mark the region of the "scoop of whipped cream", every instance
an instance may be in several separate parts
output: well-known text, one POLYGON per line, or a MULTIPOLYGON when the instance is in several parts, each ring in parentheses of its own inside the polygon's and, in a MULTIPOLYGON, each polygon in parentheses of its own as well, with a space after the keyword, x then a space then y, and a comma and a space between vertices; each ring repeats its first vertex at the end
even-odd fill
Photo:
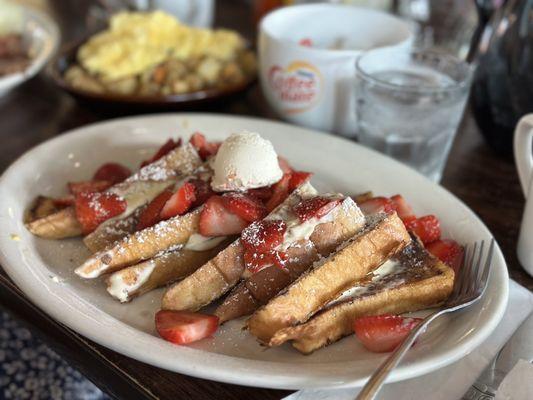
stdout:
POLYGON ((263 138, 257 133, 244 131, 240 133, 235 133, 228 137, 222 144, 217 153, 212 165, 214 171, 214 175, 211 185, 214 191, 244 191, 250 189, 272 185, 280 180, 283 174, 279 164, 277 155, 271 142, 263 138))

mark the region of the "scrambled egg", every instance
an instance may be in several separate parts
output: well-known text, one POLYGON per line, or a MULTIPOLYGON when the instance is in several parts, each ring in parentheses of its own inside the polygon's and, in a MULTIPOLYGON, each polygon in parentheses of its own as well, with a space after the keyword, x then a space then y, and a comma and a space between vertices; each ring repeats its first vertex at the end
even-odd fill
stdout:
POLYGON ((224 61, 228 61, 235 58, 238 51, 243 49, 245 44, 241 36, 236 32, 222 29, 212 30, 189 27, 179 22, 175 17, 160 11, 148 13, 134 12, 122 12, 112 17, 109 29, 95 35, 79 49, 78 56, 79 63, 92 74, 97 74, 105 81, 110 81, 136 75, 166 60, 172 59, 183 60, 205 56, 224 61))

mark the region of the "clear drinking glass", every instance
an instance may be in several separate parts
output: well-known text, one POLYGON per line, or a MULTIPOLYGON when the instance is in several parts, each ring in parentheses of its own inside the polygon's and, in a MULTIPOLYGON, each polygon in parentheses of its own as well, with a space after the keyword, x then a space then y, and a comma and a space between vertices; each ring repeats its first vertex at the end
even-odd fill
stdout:
POLYGON ((359 142, 393 157, 409 165, 436 182, 440 181, 445 163, 459 123, 462 117, 471 81, 472 71, 470 65, 453 56, 424 50, 392 48, 371 50, 361 56, 356 63, 357 76, 356 91, 357 104, 356 109, 358 125, 357 132, 359 142))

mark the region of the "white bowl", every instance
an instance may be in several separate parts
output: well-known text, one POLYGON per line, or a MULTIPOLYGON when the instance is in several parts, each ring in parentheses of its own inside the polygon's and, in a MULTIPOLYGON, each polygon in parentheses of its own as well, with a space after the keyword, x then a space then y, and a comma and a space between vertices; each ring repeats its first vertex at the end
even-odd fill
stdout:
POLYGON ((60 37, 58 28, 55 22, 45 14, 30 8, 23 8, 23 25, 21 33, 23 37, 29 44, 29 51, 32 58, 30 65, 24 71, 0 77, 0 97, 4 95, 14 88, 37 74, 46 64, 54 54, 58 46, 60 37))
POLYGON ((396 46, 409 46, 413 38, 411 25, 394 16, 375 10, 340 4, 307 4, 281 8, 269 14, 261 21, 258 46, 259 54, 260 79, 263 91, 271 107, 284 119, 297 124, 317 129, 349 135, 355 132, 355 108, 353 92, 353 82, 355 75, 355 60, 363 51, 379 47, 396 46), (311 39, 313 46, 307 47, 297 43, 303 39, 311 39), (330 49, 341 44, 342 49, 330 49))

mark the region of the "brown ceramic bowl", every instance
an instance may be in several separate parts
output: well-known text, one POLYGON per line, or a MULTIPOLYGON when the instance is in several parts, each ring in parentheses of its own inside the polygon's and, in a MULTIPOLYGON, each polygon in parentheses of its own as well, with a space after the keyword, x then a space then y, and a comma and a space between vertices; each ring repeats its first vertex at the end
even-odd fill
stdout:
POLYGON ((80 42, 59 53, 52 62, 49 68, 49 72, 56 84, 79 101, 89 106, 108 111, 118 111, 127 113, 145 111, 149 112, 171 110, 188 110, 205 107, 221 100, 225 100, 242 94, 255 83, 258 77, 254 76, 238 84, 220 89, 209 89, 180 94, 148 96, 124 95, 113 93, 97 93, 72 87, 64 78, 65 71, 72 65, 76 63, 76 54, 83 42, 80 42))

